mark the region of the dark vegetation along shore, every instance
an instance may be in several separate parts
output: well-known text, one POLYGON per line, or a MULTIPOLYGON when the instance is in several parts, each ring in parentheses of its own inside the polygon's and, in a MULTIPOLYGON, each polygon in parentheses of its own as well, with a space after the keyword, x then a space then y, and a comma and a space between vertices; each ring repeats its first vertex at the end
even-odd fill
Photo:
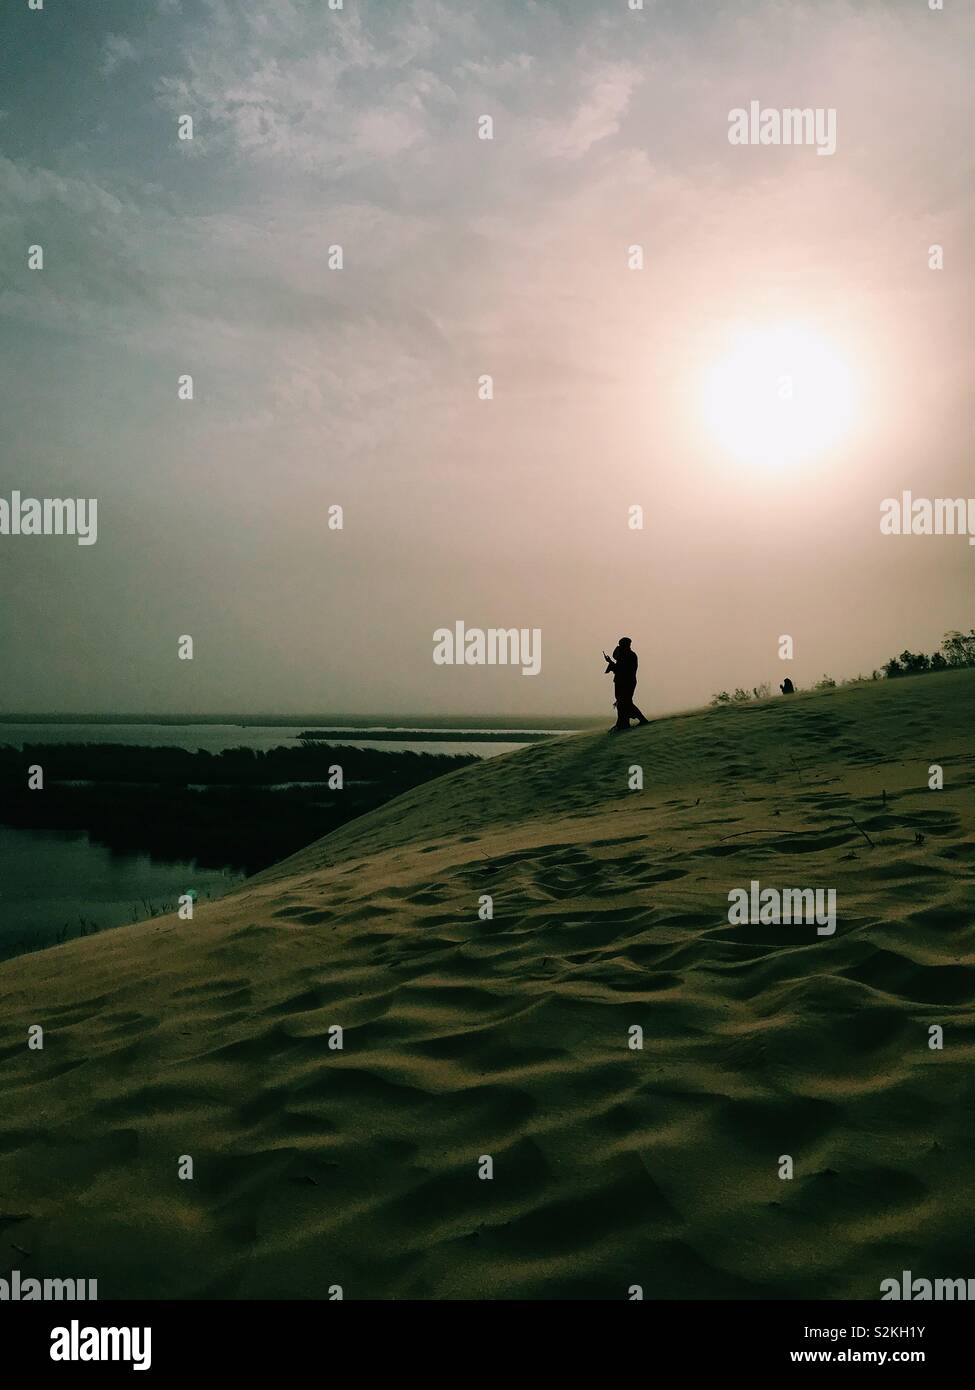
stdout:
POLYGON ((367 750, 308 741, 298 746, 262 751, 240 748, 220 752, 99 744, 59 744, 0 747, 0 822, 23 829, 83 830, 109 849, 175 859, 192 859, 206 867, 231 867, 251 875, 419 784, 476 761, 474 756, 367 750), (29 789, 30 768, 42 768, 43 789, 29 789))

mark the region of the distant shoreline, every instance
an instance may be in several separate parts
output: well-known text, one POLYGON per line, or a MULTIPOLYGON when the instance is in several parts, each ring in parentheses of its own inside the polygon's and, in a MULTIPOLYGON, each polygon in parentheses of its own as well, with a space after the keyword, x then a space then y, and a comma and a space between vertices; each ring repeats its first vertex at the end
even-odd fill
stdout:
POLYGON ((549 730, 545 731, 504 729, 500 730, 418 729, 388 729, 384 727, 356 728, 342 726, 328 729, 304 730, 295 736, 303 742, 327 742, 339 733, 346 739, 358 737, 378 742, 416 742, 417 733, 422 732, 424 742, 456 742, 459 733, 463 732, 465 742, 510 742, 512 734, 518 733, 519 741, 531 742, 549 739, 570 731, 562 730, 549 730))
POLYGON ((412 732, 435 730, 456 733, 472 733, 482 730, 498 733, 511 732, 534 732, 540 734, 590 728, 602 722, 599 715, 573 716, 427 716, 395 715, 354 716, 311 713, 296 715, 265 714, 245 715, 230 713, 212 715, 192 714, 113 714, 35 713, 0 713, 0 724, 105 725, 166 725, 183 726, 208 725, 239 727, 292 727, 303 729, 354 730, 357 734, 387 732, 406 735, 412 732))

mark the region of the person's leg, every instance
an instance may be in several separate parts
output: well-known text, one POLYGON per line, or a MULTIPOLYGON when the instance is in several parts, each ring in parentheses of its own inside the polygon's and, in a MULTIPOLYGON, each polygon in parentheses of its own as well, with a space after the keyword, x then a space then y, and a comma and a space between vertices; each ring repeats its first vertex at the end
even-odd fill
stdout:
POLYGON ((632 690, 624 686, 618 686, 616 689, 618 718, 617 723, 618 728, 628 729, 633 710, 632 699, 632 690))
POLYGON ((631 716, 636 718, 641 726, 650 723, 642 713, 638 707, 631 700, 630 711, 631 716))

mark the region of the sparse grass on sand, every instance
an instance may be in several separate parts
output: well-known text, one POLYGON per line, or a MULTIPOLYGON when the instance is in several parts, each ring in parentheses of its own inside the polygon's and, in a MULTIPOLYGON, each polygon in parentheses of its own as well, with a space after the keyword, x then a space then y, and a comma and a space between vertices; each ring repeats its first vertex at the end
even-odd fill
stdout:
POLYGON ((161 918, 0 964, 0 1271, 98 1278, 100 1297, 323 1297, 337 1283, 348 1298, 624 1298, 634 1282, 650 1297, 878 1298, 880 1281, 908 1269, 926 1277, 975 1277, 975 670, 676 715, 620 737, 588 733, 537 745, 432 781, 318 842, 185 922, 161 918), (728 891, 755 879, 764 886, 836 888, 838 925, 831 938, 803 926, 729 926, 728 891), (27 1050, 28 1025, 44 1025, 44 1051, 27 1050), (494 1180, 478 1180, 478 1156, 493 1156, 494 1180), (927 788, 932 763, 944 766, 944 791, 927 788), (177 1179, 180 1155, 193 1156, 194 1180, 177 1179), (628 790, 630 766, 643 766, 645 790, 628 790), (493 895, 494 919, 478 920, 480 895, 493 895), (930 1025, 944 1027, 944 1050, 928 1048, 930 1025), (795 1179, 779 1180, 779 1159, 793 1157, 795 1179), (631 1025, 643 1028, 643 1051, 627 1047, 631 1025), (330 1026, 344 1028, 343 1050, 329 1048, 330 1026))

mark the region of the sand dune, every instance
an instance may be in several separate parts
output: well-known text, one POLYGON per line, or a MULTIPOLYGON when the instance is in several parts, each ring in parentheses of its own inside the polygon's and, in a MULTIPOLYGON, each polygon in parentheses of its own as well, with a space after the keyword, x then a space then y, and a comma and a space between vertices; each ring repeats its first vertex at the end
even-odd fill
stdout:
POLYGON ((907 1268, 932 1277, 975 1277, 973 1170, 975 1131, 975 671, 884 683, 658 720, 623 737, 583 733, 453 772, 350 824, 184 922, 162 918, 0 964, 0 1270, 98 1278, 100 1297, 323 1297, 338 1283, 347 1298, 621 1298, 637 1283, 648 1297, 878 1297, 880 1281, 907 1268), (771 886, 836 888, 836 935, 819 936, 814 926, 729 926, 727 892, 754 879, 771 886), (27 1050, 27 1028, 44 1025, 44 1051, 27 1050), (945 790, 928 790, 930 764, 944 765, 945 790), (928 1049, 929 1025, 944 1026, 944 1051, 928 1049), (193 1181, 176 1177, 180 1155, 194 1157, 193 1181), (493 895, 494 920, 478 920, 480 895, 493 895), (645 790, 628 789, 631 765, 643 765, 645 790), (478 1179, 479 1155, 493 1156, 494 1179, 478 1179), (778 1178, 781 1154, 794 1157, 794 1180, 778 1178), (628 1047, 630 1026, 644 1029, 643 1051, 628 1047), (331 1026, 344 1028, 344 1049, 329 1049, 331 1026))

